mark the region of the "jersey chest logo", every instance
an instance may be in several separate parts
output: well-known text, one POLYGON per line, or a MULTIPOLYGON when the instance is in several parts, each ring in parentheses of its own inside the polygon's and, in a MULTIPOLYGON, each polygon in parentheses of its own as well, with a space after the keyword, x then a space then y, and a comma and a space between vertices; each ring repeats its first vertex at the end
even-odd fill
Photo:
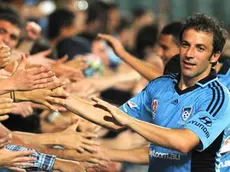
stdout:
POLYGON ((184 107, 182 111, 182 118, 184 121, 188 119, 192 113, 193 110, 192 107, 184 107))
POLYGON ((158 101, 155 99, 154 99, 151 104, 151 108, 153 113, 155 113, 156 110, 158 105, 158 101))

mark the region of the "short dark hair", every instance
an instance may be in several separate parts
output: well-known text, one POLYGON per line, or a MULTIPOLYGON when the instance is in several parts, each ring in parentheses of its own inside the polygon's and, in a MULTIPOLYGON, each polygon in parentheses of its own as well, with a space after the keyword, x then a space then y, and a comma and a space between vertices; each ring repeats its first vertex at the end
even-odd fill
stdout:
POLYGON ((173 40, 176 44, 177 45, 179 46, 180 42, 180 34, 183 27, 183 23, 178 21, 179 22, 174 22, 170 23, 163 27, 162 32, 161 30, 161 34, 170 35, 172 35, 173 39, 173 40))
POLYGON ((23 26, 20 16, 17 10, 13 7, 8 4, 2 2, 1 4, 0 2, 0 20, 3 20, 8 22, 16 26, 21 29, 23 26))
POLYGON ((48 18, 48 25, 47 36, 49 39, 53 39, 57 37, 60 33, 61 28, 71 26, 73 23, 75 18, 75 14, 69 10, 64 8, 62 9, 58 9, 51 14, 48 18))
POLYGON ((132 10, 132 14, 134 19, 137 19, 143 16, 148 12, 147 7, 146 7, 142 5, 139 5, 132 10))
POLYGON ((121 17, 119 27, 118 25, 117 32, 120 33, 126 29, 129 29, 131 26, 131 21, 127 18, 129 17, 121 17))
POLYGON ((156 44, 157 40, 158 32, 158 27, 155 25, 149 25, 145 26, 138 32, 135 44, 135 48, 137 55, 140 58, 144 58, 145 54, 145 52, 144 52, 147 47, 152 47, 156 44))
POLYGON ((14 25, 20 29, 24 28, 23 27, 23 25, 19 17, 16 16, 16 15, 4 13, 0 13, 0 20, 3 20, 8 22, 12 24, 13 25, 14 25))
POLYGON ((188 17, 184 24, 183 28, 180 35, 180 41, 182 41, 182 37, 185 30, 191 29, 195 29, 197 31, 201 31, 211 33, 213 34, 213 52, 211 53, 215 53, 219 51, 221 52, 222 51, 226 41, 227 36, 227 32, 223 27, 221 23, 215 18, 202 13, 196 13, 189 17, 188 17))
POLYGON ((1 2, 0 5, 0 14, 7 13, 7 14, 14 15, 20 18, 20 16, 17 10, 15 10, 17 9, 12 6, 6 3, 0 1, 1 2))

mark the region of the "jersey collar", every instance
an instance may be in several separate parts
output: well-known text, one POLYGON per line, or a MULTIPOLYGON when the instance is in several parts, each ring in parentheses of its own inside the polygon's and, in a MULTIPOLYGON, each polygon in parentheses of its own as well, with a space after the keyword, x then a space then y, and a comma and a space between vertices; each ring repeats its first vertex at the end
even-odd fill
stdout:
POLYGON ((175 84, 175 88, 176 92, 180 95, 194 90, 199 87, 204 87, 210 83, 217 80, 217 75, 215 69, 212 69, 209 75, 206 77, 197 82, 194 86, 187 88, 183 90, 180 89, 178 85, 180 80, 180 74, 177 75, 177 83, 175 84))

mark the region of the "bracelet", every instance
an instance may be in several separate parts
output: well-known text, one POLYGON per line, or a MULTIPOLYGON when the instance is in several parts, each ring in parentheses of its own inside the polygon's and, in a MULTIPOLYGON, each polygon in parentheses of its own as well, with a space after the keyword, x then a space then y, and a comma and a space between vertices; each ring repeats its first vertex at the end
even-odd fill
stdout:
POLYGON ((13 100, 12 90, 11 92, 10 90, 10 98, 13 100))
POLYGON ((12 102, 16 102, 15 93, 15 91, 11 91, 10 94, 10 98, 14 101, 12 102))

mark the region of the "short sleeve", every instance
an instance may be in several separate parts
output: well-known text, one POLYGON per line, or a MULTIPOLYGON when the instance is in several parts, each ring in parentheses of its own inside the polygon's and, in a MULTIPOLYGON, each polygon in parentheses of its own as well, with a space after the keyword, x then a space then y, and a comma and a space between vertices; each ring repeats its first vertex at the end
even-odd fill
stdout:
POLYGON ((148 107, 151 107, 151 98, 152 94, 150 97, 151 85, 153 83, 149 84, 148 84, 145 89, 144 89, 138 94, 134 97, 129 100, 121 106, 120 107, 119 109, 130 116, 143 121, 150 122, 152 118, 152 110, 148 107))
POLYGON ((189 119, 186 123, 184 127, 190 130, 198 136, 200 140, 200 144, 197 149, 199 150, 197 151, 202 151, 208 147, 224 130, 229 124, 230 122, 229 113, 230 115, 230 105, 229 105, 224 112, 218 115, 214 116, 213 116, 206 111, 200 111, 198 112, 189 119))

